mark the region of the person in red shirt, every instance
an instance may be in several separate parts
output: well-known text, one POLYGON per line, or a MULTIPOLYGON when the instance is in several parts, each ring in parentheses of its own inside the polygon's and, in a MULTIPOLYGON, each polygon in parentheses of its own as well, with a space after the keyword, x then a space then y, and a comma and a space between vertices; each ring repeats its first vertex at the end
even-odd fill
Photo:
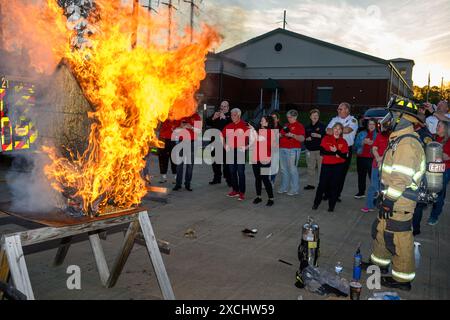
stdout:
POLYGON ((305 140, 305 129, 303 125, 297 121, 298 113, 296 110, 291 110, 287 112, 287 118, 288 122, 280 131, 280 139, 279 143, 280 153, 280 169, 281 179, 279 193, 281 194, 286 193, 291 196, 297 195, 300 190, 298 169, 297 165, 300 158, 302 144, 305 140))
POLYGON ((440 120, 437 126, 436 137, 436 141, 442 144, 443 148, 443 159, 445 163, 446 168, 444 174, 443 189, 438 193, 438 197, 436 201, 433 205, 428 222, 429 225, 434 225, 438 223, 439 216, 442 212, 444 206, 447 186, 450 180, 450 122, 440 120))
POLYGON ((272 141, 273 137, 272 132, 274 128, 274 122, 272 116, 262 116, 260 124, 260 129, 257 131, 252 128, 251 133, 253 142, 252 155, 253 164, 252 165, 253 171, 255 178, 255 187, 257 196, 252 203, 257 204, 262 202, 261 192, 262 194, 262 184, 264 184, 268 197, 268 201, 266 206, 272 206, 274 202, 273 188, 270 179, 271 175, 269 173, 271 166, 271 155, 272 141), (268 170, 265 173, 264 170, 268 170))
POLYGON ((245 122, 241 120, 241 109, 236 108, 231 111, 231 118, 232 122, 230 124, 226 125, 222 132, 222 136, 224 140, 223 143, 226 153, 226 160, 229 170, 232 189, 227 195, 229 197, 237 197, 241 201, 245 199, 246 184, 245 183, 245 153, 248 148, 249 134, 249 125, 245 122))
POLYGON ((343 136, 344 126, 340 123, 335 123, 332 128, 333 135, 327 135, 322 139, 321 146, 322 163, 319 184, 317 189, 313 207, 312 208, 313 210, 317 210, 323 198, 323 194, 328 194, 329 206, 328 211, 333 213, 337 200, 339 191, 337 187, 342 183, 345 163, 349 152, 349 148, 347 143, 343 136))
POLYGON ((161 176, 160 183, 164 183, 167 182, 167 176, 169 161, 171 165, 171 171, 174 176, 174 181, 176 178, 176 172, 177 166, 172 162, 171 157, 171 153, 175 145, 175 141, 172 141, 172 135, 175 129, 179 127, 180 124, 179 121, 169 119, 162 123, 159 132, 159 138, 164 144, 164 148, 158 149, 158 155, 159 167, 161 176))
POLYGON ((180 126, 177 131, 179 142, 181 142, 185 139, 190 139, 190 155, 184 155, 182 150, 180 155, 183 159, 181 163, 177 165, 177 171, 176 184, 173 190, 176 191, 180 190, 183 182, 183 177, 184 165, 186 166, 186 170, 185 177, 184 181, 185 189, 189 191, 193 191, 191 187, 191 182, 192 178, 195 155, 194 144, 194 140, 196 140, 198 135, 201 131, 202 126, 200 117, 196 112, 192 116, 184 118, 180 120, 180 126))
POLYGON ((373 212, 375 209, 375 197, 380 191, 380 184, 379 169, 384 153, 388 146, 389 142, 389 138, 390 132, 385 129, 386 128, 381 128, 381 132, 377 135, 375 140, 372 146, 372 152, 373 156, 371 178, 371 182, 368 189, 366 201, 366 206, 360 210, 365 213, 369 212, 373 212))
POLYGON ((374 118, 367 121, 367 127, 364 131, 359 132, 355 140, 355 145, 357 157, 358 188, 358 193, 353 197, 357 199, 365 198, 366 186, 366 176, 371 177, 373 157, 371 150, 377 135, 377 122, 374 118))

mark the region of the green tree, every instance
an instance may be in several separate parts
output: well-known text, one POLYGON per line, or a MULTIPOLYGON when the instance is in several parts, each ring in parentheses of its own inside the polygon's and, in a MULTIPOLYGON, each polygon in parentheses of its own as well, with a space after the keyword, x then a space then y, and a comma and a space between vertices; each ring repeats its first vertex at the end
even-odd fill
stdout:
POLYGON ((447 83, 443 88, 441 91, 441 87, 435 86, 433 86, 428 89, 428 85, 423 87, 414 86, 413 90, 414 92, 414 100, 420 103, 426 102, 427 98, 427 91, 428 93, 428 101, 431 103, 436 104, 441 100, 445 99, 448 100, 450 96, 450 83, 447 83))

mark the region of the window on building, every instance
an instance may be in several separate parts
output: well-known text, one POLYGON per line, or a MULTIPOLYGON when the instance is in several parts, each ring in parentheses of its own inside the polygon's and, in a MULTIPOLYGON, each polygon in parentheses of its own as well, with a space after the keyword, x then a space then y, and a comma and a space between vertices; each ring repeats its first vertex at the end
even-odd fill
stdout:
POLYGON ((316 92, 316 103, 320 105, 327 105, 332 104, 332 99, 333 87, 317 87, 316 92))
POLYGON ((401 76, 405 78, 407 74, 407 72, 405 68, 401 68, 403 69, 400 69, 400 74, 403 75, 401 76))

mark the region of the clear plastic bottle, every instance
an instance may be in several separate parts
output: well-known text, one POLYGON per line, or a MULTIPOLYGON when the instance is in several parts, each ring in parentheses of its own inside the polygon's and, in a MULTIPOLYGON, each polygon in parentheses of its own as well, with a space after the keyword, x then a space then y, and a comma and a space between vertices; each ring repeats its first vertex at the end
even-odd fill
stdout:
POLYGON ((335 272, 338 277, 340 277, 341 272, 342 274, 343 268, 342 263, 339 261, 338 261, 335 266, 335 272))
POLYGON ((414 249, 415 263, 415 267, 419 269, 421 256, 420 252, 420 248, 421 244, 420 243, 415 241, 414 244, 414 249))

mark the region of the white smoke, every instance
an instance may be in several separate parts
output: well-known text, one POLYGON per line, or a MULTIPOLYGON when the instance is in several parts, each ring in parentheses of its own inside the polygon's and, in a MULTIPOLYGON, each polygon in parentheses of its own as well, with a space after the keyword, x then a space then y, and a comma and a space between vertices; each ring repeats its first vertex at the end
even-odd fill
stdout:
POLYGON ((29 212, 46 213, 56 209, 56 207, 62 207, 64 201, 62 195, 54 190, 51 186, 43 171, 43 167, 49 159, 44 155, 40 153, 35 153, 29 152, 15 157, 13 161, 12 165, 5 178, 8 185, 11 198, 11 205, 10 210, 17 213, 24 212, 29 212))

